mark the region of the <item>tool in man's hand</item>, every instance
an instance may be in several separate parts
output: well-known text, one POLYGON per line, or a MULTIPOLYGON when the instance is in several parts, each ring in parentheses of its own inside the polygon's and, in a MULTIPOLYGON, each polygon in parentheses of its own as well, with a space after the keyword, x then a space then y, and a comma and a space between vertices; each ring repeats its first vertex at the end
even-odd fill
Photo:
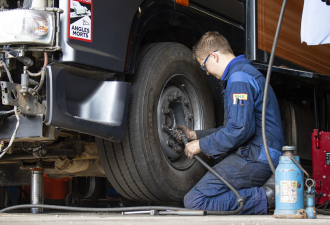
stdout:
MULTIPOLYGON (((182 132, 178 137, 177 139, 180 141, 182 141, 184 144, 185 146, 188 142, 188 140, 185 134, 182 132)), ((180 131, 176 129, 172 129, 173 131, 172 136, 176 138, 177 136, 180 132, 180 131)))
MULTIPOLYGON (((232 211, 224 212, 230 214, 234 213, 234 214, 239 212, 242 211, 243 208, 246 202, 246 199, 240 196, 240 195, 236 189, 229 183, 223 178, 214 170, 197 155, 194 155, 194 158, 198 161, 212 173, 220 180, 232 190, 237 197, 237 203, 239 207, 239 209, 232 211)), ((186 135, 182 132, 177 138, 183 142, 185 146, 188 142, 186 135)), ((176 129, 172 130, 171 135, 176 138, 176 137, 180 131, 179 131, 176 129)))
MULTIPOLYGON (((186 144, 188 144, 188 140, 185 134, 182 132, 178 137, 177 139, 183 142, 186 147, 186 144)), ((194 156, 195 160, 196 159, 203 165, 210 170, 211 169, 199 156, 195 155, 194 156)), ((172 136, 177 137, 177 136, 180 131, 176 129, 174 129, 172 133, 172 136)), ((211 172, 213 173, 212 170, 211 172)))

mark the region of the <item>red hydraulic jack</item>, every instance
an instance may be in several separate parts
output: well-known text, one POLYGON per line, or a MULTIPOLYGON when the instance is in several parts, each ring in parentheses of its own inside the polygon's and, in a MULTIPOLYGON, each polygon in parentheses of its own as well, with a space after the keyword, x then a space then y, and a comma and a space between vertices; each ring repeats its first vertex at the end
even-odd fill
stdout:
POLYGON ((312 150, 313 172, 313 179, 315 180, 316 184, 315 188, 316 192, 316 199, 315 203, 318 204, 324 203, 330 199, 330 141, 330 132, 318 131, 318 129, 314 129, 312 135, 312 150))

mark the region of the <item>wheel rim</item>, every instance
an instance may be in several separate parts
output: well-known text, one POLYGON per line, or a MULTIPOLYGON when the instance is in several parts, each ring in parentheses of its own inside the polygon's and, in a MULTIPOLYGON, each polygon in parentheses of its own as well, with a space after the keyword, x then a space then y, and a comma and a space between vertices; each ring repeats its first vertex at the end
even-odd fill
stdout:
POLYGON ((178 170, 187 170, 196 160, 187 158, 184 153, 184 145, 177 142, 175 138, 170 135, 171 129, 179 125, 186 125, 189 129, 194 130, 203 129, 203 112, 200 104, 201 100, 196 87, 186 75, 180 74, 174 74, 165 82, 160 95, 157 108, 157 129, 161 147, 165 157, 171 166, 178 170))

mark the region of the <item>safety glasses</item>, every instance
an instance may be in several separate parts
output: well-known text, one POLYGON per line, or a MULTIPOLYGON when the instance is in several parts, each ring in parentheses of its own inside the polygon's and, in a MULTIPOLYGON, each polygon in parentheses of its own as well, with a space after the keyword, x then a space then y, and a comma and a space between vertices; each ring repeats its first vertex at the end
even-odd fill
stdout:
MULTIPOLYGON (((202 65, 201 64, 201 69, 202 69, 207 72, 208 72, 206 68, 205 69, 205 65, 210 55, 210 53, 206 58, 202 65)), ((216 50, 212 52, 216 52, 219 50, 216 50)))

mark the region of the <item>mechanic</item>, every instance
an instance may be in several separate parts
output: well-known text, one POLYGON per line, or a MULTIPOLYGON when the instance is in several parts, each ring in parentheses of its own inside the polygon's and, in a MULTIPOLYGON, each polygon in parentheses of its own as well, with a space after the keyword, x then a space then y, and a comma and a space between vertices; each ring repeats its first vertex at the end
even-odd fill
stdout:
MULTIPOLYGON (((257 69, 252 66, 252 62, 243 55, 235 57, 227 40, 217 32, 206 32, 193 48, 194 56, 200 64, 202 69, 206 71, 207 75, 211 74, 223 82, 224 90, 224 126, 207 130, 190 130, 184 125, 178 126, 186 135, 189 142, 185 148, 185 154, 190 158, 201 152, 210 157, 225 158, 213 167, 219 174, 237 189, 240 195, 246 199, 246 204, 240 214, 267 214, 267 209, 275 207, 275 186, 274 175, 267 182, 267 179, 273 174, 268 164, 262 140, 262 128, 261 124, 263 97, 265 78, 257 69)), ((238 208, 235 194, 209 171, 184 198, 185 208, 215 211, 229 211, 238 208)), ((284 143, 279 106, 274 92, 270 86, 268 96, 267 105, 266 126, 269 149, 273 163, 277 167, 284 143)))

